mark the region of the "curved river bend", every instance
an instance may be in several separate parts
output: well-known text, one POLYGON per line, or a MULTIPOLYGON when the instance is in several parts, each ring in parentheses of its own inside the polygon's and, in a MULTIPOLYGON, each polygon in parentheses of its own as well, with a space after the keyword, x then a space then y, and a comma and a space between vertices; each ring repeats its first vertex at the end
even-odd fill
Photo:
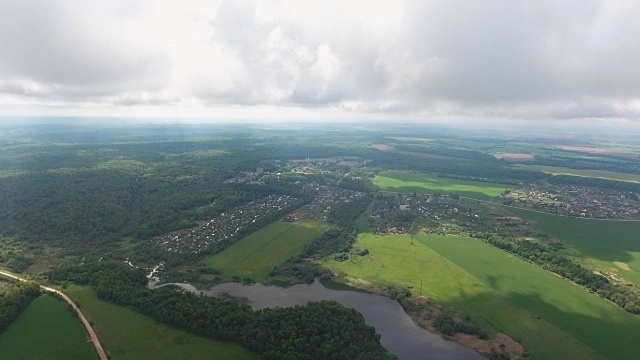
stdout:
POLYGON ((310 285, 304 284, 295 285, 288 288, 284 288, 259 284, 245 285, 237 283, 228 283, 217 285, 206 291, 201 291, 189 284, 171 284, 196 293, 216 296, 227 293, 236 297, 247 297, 254 310, 265 308, 286 307, 325 300, 334 300, 349 308, 353 308, 362 313, 367 324, 374 327, 381 336, 381 342, 384 347, 403 360, 434 359, 449 359, 472 360, 485 358, 469 348, 464 347, 455 342, 444 340, 441 336, 429 332, 416 325, 397 302, 389 298, 375 294, 350 291, 342 291, 325 288, 320 282, 316 281, 310 285))

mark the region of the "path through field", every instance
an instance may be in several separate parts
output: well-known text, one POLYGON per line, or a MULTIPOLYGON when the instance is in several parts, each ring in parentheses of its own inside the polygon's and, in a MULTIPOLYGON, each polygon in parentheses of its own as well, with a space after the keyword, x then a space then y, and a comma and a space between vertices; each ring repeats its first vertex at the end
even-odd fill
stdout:
MULTIPOLYGON (((40 287, 43 291, 56 294, 61 296, 75 311, 78 315, 82 322, 95 348, 100 360, 107 360, 106 354, 100 343, 98 338, 90 324, 80 309, 76 305, 67 295, 60 291, 46 286, 40 285, 40 287)), ((4 271, 0 271, 0 275, 19 281, 26 281, 26 279, 21 278, 16 275, 4 271)))

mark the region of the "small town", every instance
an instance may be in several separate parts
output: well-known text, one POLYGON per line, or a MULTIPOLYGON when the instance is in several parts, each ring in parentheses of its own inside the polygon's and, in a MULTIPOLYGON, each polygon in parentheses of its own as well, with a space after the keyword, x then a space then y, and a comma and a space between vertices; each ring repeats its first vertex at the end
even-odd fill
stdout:
POLYGON ((636 193, 609 189, 570 185, 561 185, 545 183, 532 183, 520 189, 511 190, 499 197, 499 201, 504 204, 556 214, 577 217, 611 219, 640 219, 640 199, 636 193))
POLYGON ((318 193, 312 202, 290 213, 285 219, 285 221, 294 222, 309 218, 315 219, 321 221, 327 221, 332 208, 341 203, 355 201, 362 198, 366 195, 361 192, 353 191, 339 188, 329 187, 322 185, 313 184, 310 187, 318 193))
POLYGON ((260 219, 283 210, 295 203, 298 199, 285 195, 271 195, 265 198, 251 202, 220 214, 220 216, 212 219, 199 227, 182 230, 159 236, 154 238, 149 241, 152 245, 161 246, 165 251, 181 254, 191 253, 196 254, 205 253, 209 251, 212 244, 233 238, 242 230, 252 223, 260 219))

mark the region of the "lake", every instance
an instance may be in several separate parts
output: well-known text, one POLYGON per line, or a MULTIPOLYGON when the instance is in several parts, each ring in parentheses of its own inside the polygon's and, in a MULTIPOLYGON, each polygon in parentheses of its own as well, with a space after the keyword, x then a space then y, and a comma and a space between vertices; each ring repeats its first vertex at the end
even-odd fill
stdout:
POLYGON ((455 342, 446 340, 439 335, 431 333, 415 324, 396 301, 384 296, 369 293, 328 289, 316 280, 311 284, 300 284, 285 288, 260 284, 245 285, 238 283, 228 283, 217 285, 206 291, 201 291, 189 284, 173 284, 190 291, 211 296, 216 296, 227 293, 236 297, 246 297, 254 310, 278 307, 287 307, 325 300, 337 301, 347 307, 356 309, 363 315, 367 324, 374 327, 381 336, 381 344, 401 360, 435 359, 452 359, 469 360, 485 358, 471 349, 462 346, 455 342))

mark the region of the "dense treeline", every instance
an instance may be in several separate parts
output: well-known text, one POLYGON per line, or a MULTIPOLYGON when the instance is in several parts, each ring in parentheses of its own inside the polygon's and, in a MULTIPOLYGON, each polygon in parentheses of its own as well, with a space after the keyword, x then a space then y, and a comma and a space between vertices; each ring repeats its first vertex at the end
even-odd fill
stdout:
POLYGON ((372 198, 368 195, 356 201, 348 202, 343 202, 333 208, 328 217, 329 222, 340 228, 350 230, 355 228, 354 222, 356 218, 366 210, 372 198))
POLYGON ((486 331, 474 325, 470 324, 466 322, 456 320, 451 314, 445 313, 440 315, 434 320, 433 324, 436 329, 442 333, 446 335, 452 336, 456 333, 463 333, 477 336, 481 339, 488 339, 488 335, 486 331))
POLYGON ((122 265, 103 263, 65 268, 54 271, 49 277, 53 282, 68 281, 91 285, 100 299, 131 308, 141 313, 189 332, 216 339, 236 342, 268 359, 387 359, 394 358, 380 344, 380 337, 373 328, 365 324, 362 315, 335 302, 328 301, 280 309, 266 309, 254 312, 247 304, 230 297, 217 298, 197 295, 170 287, 147 289, 142 285, 146 280, 142 271, 122 265))
POLYGON ((547 179, 546 181, 551 183, 565 185, 585 186, 609 189, 623 191, 629 191, 631 192, 640 193, 640 184, 636 183, 597 178, 592 178, 579 176, 563 175, 556 175, 547 179))
POLYGON ((20 282, 14 284, 4 292, 0 294, 0 334, 4 332, 19 316, 29 305, 31 301, 41 295, 41 291, 39 286, 37 283, 30 281, 20 282))
POLYGON ((488 243, 499 248, 519 256, 540 266, 546 270, 556 273, 568 279, 577 284, 581 285, 603 297, 610 300, 627 311, 636 314, 640 314, 640 291, 625 286, 621 286, 610 282, 607 278, 591 271, 565 257, 555 254, 549 246, 539 244, 524 240, 515 242, 497 239, 492 236, 485 236, 488 243))
POLYGON ((501 162, 485 161, 477 160, 473 161, 461 160, 456 161, 435 159, 426 159, 414 156, 381 151, 377 150, 371 150, 376 152, 372 154, 373 161, 372 166, 379 166, 387 169, 404 170, 414 170, 420 172, 435 174, 445 177, 457 177, 463 179, 483 181, 493 181, 505 183, 516 183, 522 181, 531 181, 543 179, 551 176, 542 172, 519 169, 509 167, 501 162))
POLYGON ((327 219, 336 227, 326 231, 303 249, 302 253, 291 258, 285 263, 275 267, 270 274, 271 276, 280 277, 290 280, 300 281, 311 283, 314 279, 319 277, 324 280, 330 279, 332 275, 330 271, 317 265, 316 261, 308 261, 309 258, 318 260, 335 253, 345 253, 350 251, 357 238, 357 233, 358 229, 355 225, 356 218, 366 210, 371 200, 371 196, 366 196, 359 200, 351 202, 345 202, 333 208, 327 219))
POLYGON ((585 154, 580 152, 576 152, 576 157, 555 157, 535 156, 535 160, 532 164, 547 166, 566 167, 575 169, 592 170, 602 170, 636 174, 640 174, 640 167, 638 164, 637 159, 624 159, 622 162, 620 157, 610 157, 604 154, 597 155, 604 158, 609 157, 608 159, 584 158, 578 157, 585 154))

